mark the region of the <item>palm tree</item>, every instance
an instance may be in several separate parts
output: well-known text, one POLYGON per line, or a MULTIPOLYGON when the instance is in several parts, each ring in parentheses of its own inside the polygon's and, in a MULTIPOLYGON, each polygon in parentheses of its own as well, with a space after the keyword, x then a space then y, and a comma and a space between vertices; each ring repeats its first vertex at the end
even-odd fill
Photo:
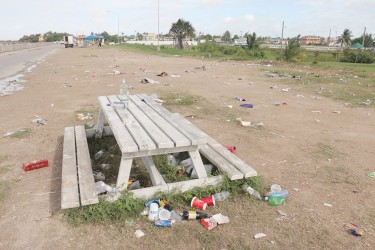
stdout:
POLYGON ((352 32, 348 29, 344 29, 343 33, 342 34, 339 39, 339 41, 341 44, 340 49, 342 49, 343 45, 348 46, 351 44, 351 40, 352 34, 351 34, 352 32))
POLYGON ((176 48, 183 49, 183 39, 187 37, 194 37, 195 35, 195 30, 188 20, 186 21, 182 19, 177 19, 179 20, 175 23, 173 23, 171 28, 169 32, 172 35, 176 38, 177 38, 178 43, 176 48))

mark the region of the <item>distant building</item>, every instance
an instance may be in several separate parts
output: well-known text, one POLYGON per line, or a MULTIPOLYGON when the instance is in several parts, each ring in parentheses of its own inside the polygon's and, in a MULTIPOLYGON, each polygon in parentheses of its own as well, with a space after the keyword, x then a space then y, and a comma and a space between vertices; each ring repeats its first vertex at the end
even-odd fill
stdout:
POLYGON ((321 37, 319 36, 304 36, 300 38, 300 44, 303 45, 314 45, 321 44, 321 37))
POLYGON ((339 37, 331 37, 327 38, 327 40, 328 46, 332 47, 336 47, 340 46, 339 39, 339 37))

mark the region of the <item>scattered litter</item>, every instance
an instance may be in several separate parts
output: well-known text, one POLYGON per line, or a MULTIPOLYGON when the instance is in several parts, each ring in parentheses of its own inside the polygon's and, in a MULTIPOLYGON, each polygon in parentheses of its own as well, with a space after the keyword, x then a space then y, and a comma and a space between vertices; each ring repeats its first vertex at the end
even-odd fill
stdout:
POLYGON ((89 128, 92 128, 96 125, 92 122, 87 122, 85 125, 89 128))
POLYGON ((248 126, 252 126, 252 125, 251 121, 240 121, 240 126, 246 126, 244 127, 248 126))
POLYGON ((374 172, 371 172, 367 175, 370 177, 375 177, 375 170, 374 172))
POLYGON ((103 170, 109 170, 111 168, 111 164, 105 163, 104 163, 100 165, 100 168, 103 170))
POLYGON ((236 96, 233 98, 240 101, 246 101, 246 99, 236 96))
POLYGON ((312 111, 310 112, 317 113, 321 113, 321 111, 312 111))
POLYGON ((163 77, 168 76, 168 73, 167 72, 163 72, 157 75, 158 76, 163 77))
POLYGON ((39 125, 45 125, 47 124, 47 120, 43 118, 37 116, 38 118, 32 120, 32 123, 39 125))
POLYGON ((217 227, 218 224, 216 220, 211 217, 212 218, 205 218, 201 220, 201 224, 207 229, 210 230, 216 227, 217 227))
POLYGON ((117 75, 120 74, 124 74, 122 73, 118 70, 113 70, 112 73, 108 73, 111 74, 117 75))
POLYGON ((226 148, 227 149, 232 153, 234 154, 236 151, 236 146, 225 146, 226 148))
POLYGON ((268 73, 267 72, 266 77, 272 78, 270 77, 275 77, 276 75, 277 74, 268 73))
POLYGON ((324 203, 324 206, 330 207, 334 206, 332 204, 324 203))
POLYGON ((135 233, 135 234, 137 238, 140 238, 146 235, 145 234, 144 232, 140 230, 136 230, 135 233))
POLYGON ((229 223, 229 219, 228 217, 223 215, 220 213, 218 214, 216 214, 211 217, 212 218, 220 225, 220 224, 224 224, 229 223))
POLYGON ((292 190, 297 192, 301 190, 298 188, 292 188, 292 190))
POLYGON ((200 70, 205 71, 206 69, 206 67, 204 65, 200 67, 196 67, 194 68, 200 70))
POLYGON ((280 102, 274 102, 273 105, 276 106, 280 106, 280 102))
POLYGON ((332 111, 332 113, 335 113, 340 114, 342 112, 340 111, 339 111, 335 110, 337 111, 332 111))
POLYGON ((105 176, 102 172, 98 171, 93 171, 94 180, 97 181, 103 181, 105 180, 105 176))
POLYGON ((284 92, 288 92, 292 89, 290 88, 285 88, 280 91, 284 92))
POLYGON ((133 190, 141 188, 140 182, 138 180, 134 182, 128 186, 129 191, 130 190, 133 190))
POLYGON ((94 156, 94 159, 97 160, 101 157, 106 153, 106 150, 105 149, 101 149, 101 150, 97 152, 94 156))
POLYGON ((296 97, 299 98, 304 98, 304 96, 300 94, 297 94, 296 97))
POLYGON ((120 66, 118 65, 110 65, 109 68, 118 68, 120 66))
POLYGON ((93 119, 94 115, 94 114, 89 113, 83 114, 85 113, 80 113, 78 114, 77 115, 77 119, 82 121, 84 120, 93 119))
POLYGON ((370 106, 372 102, 370 99, 368 99, 364 102, 362 102, 363 105, 370 106))
POLYGON ((282 102, 281 104, 286 106, 287 105, 289 104, 286 102, 282 102))
POLYGON ((258 233, 254 235, 254 238, 257 239, 262 238, 268 236, 266 234, 262 233, 258 233))
POLYGON ((36 169, 43 168, 48 166, 48 160, 46 159, 42 159, 44 160, 33 161, 28 163, 24 163, 23 166, 24 171, 30 171, 36 169))
POLYGON ((265 126, 263 122, 260 122, 252 124, 252 127, 256 128, 260 127, 264 127, 265 126))
POLYGON ((179 78, 181 76, 179 75, 173 74, 169 75, 174 78, 179 78))
POLYGON ((159 84, 159 82, 149 78, 142 78, 140 81, 140 83, 147 84, 159 84))
POLYGON ((153 99, 155 102, 160 104, 161 105, 167 101, 162 100, 158 98, 155 99, 153 99))
POLYGON ((104 193, 108 193, 106 192, 111 193, 112 191, 112 193, 116 192, 116 188, 112 187, 109 185, 108 185, 102 181, 99 181, 95 183, 96 188, 97 192, 98 195, 104 193))
POLYGON ((241 107, 252 108, 253 108, 253 104, 240 104, 241 107))
POLYGON ((344 225, 345 229, 353 235, 356 236, 362 236, 363 234, 363 229, 362 229, 355 225, 351 223, 348 223, 344 225))

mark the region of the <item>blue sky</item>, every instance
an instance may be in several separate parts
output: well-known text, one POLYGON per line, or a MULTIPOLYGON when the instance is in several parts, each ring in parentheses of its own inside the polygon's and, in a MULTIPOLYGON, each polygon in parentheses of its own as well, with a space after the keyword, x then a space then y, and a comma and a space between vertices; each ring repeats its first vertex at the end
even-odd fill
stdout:
MULTIPOLYGON (((259 36, 281 36, 282 21, 285 22, 284 37, 292 37, 298 35, 318 35, 328 37, 331 28, 331 36, 340 35, 346 27, 350 29, 355 37, 361 36, 365 26, 368 33, 375 34, 375 0, 271 0, 265 1, 257 0, 159 0, 160 13, 160 33, 168 33, 172 23, 181 18, 191 22, 197 32, 214 35, 222 35, 227 29, 233 35, 239 35, 254 31, 259 36)), ((0 14, 2 23, 0 27, 0 40, 17 40, 24 35, 43 33, 48 31, 67 32, 75 35, 101 32, 106 31, 112 34, 117 34, 118 24, 118 18, 120 32, 129 35, 138 32, 158 32, 158 0, 57 0, 8 0, 1 3, 0 14)))

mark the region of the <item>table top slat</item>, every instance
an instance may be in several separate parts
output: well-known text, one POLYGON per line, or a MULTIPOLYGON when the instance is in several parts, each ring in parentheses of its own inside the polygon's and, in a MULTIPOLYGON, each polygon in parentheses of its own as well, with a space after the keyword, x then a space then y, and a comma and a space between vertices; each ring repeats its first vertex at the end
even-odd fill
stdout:
POLYGON ((172 125, 180 132, 189 139, 191 140, 193 146, 194 145, 201 145, 207 143, 206 136, 204 133, 195 127, 191 126, 188 124, 182 121, 183 117, 179 116, 176 115, 168 111, 168 110, 156 103, 153 99, 148 96, 144 94, 140 94, 138 95, 141 99, 145 100, 148 105, 156 112, 160 115, 172 125))
POLYGON ((190 146, 191 145, 191 141, 185 136, 180 132, 165 119, 139 98, 139 97, 134 95, 130 95, 129 97, 134 104, 151 120, 152 120, 154 124, 170 138, 174 143, 176 147, 190 146))
MULTIPOLYGON (((156 149, 156 146, 154 142, 135 118, 129 111, 128 109, 120 108, 115 108, 115 110, 118 115, 121 119, 123 124, 129 132, 133 139, 136 143, 138 145, 139 151, 152 150, 156 149)), ((117 96, 108 96, 109 101, 112 103, 116 102, 120 102, 120 101, 117 96)))
POLYGON ((101 97, 98 97, 101 107, 102 110, 106 117, 107 121, 109 124, 122 152, 136 152, 138 151, 138 147, 136 143, 133 139, 129 132, 125 127, 123 123, 112 106, 107 97, 103 96, 99 96, 101 97))

